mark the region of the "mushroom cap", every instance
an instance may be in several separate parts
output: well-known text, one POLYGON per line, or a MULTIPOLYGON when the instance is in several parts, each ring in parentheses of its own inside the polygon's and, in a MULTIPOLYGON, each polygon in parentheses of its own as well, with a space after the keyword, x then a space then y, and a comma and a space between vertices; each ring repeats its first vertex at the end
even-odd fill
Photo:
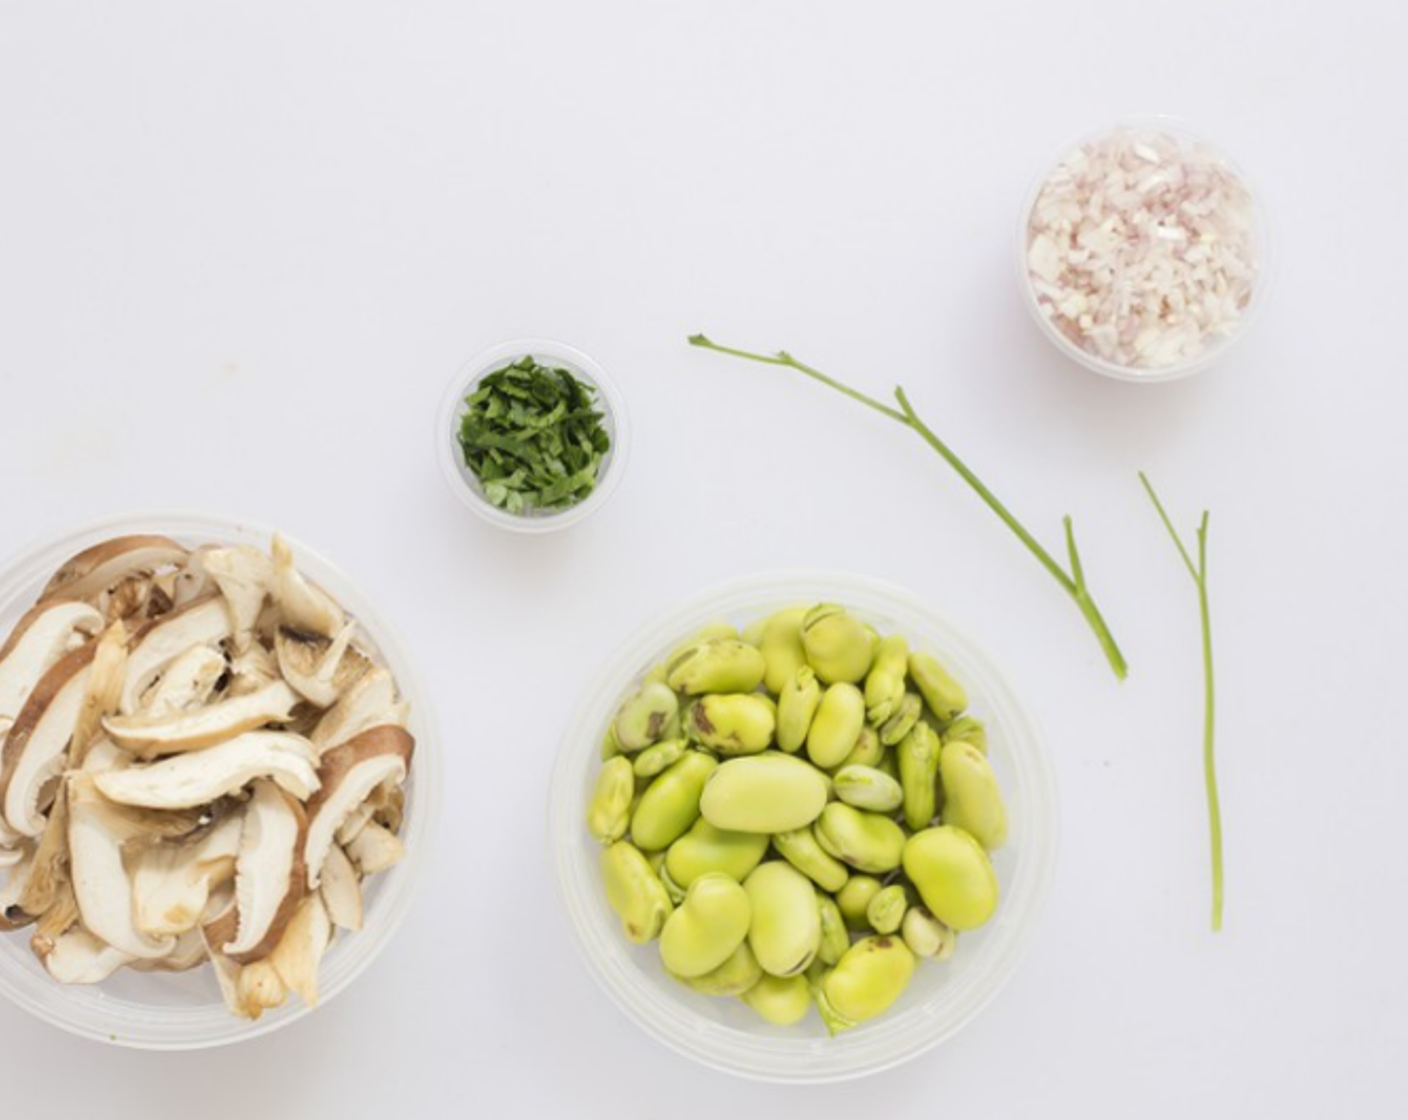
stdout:
POLYGON ((169 538, 157 535, 131 535, 109 539, 78 553, 63 564, 45 587, 40 599, 49 599, 60 595, 74 599, 87 599, 101 594, 133 575, 150 573, 160 568, 178 564, 187 556, 187 549, 169 538))
POLYGON ((303 851, 308 821, 301 804, 270 781, 259 781, 253 785, 253 794, 244 811, 245 826, 236 869, 236 899, 237 929, 226 942, 220 943, 221 951, 240 964, 267 956, 279 942, 307 890, 303 851))
POLYGON ((40 602, 23 615, 0 650, 0 728, 17 717, 29 695, 48 671, 78 643, 97 634, 103 627, 103 616, 93 607, 85 603, 61 599, 40 602))
POLYGON ((194 647, 215 645, 231 636, 230 619, 222 599, 217 595, 211 595, 179 607, 137 632, 130 649, 119 709, 125 714, 132 714, 138 711, 143 693, 176 660, 194 647))
POLYGON ((409 768, 414 747, 414 738, 401 727, 381 726, 366 731, 321 756, 319 768, 320 789, 307 805, 309 827, 305 853, 310 888, 319 887, 323 865, 340 826, 383 781, 403 781, 409 768))
POLYGON ((0 760, 0 808, 9 827, 21 836, 36 837, 43 831, 45 821, 39 805, 44 786, 62 770, 66 751, 80 712, 97 643, 90 642, 60 659, 38 682, 8 733, 0 760))
POLYGON ((299 695, 283 681, 276 681, 255 692, 187 711, 159 714, 108 717, 102 721, 105 732, 119 746, 145 757, 203 750, 268 724, 284 722, 301 699, 299 695))
POLYGON ((268 777, 299 799, 306 799, 319 789, 320 780, 314 766, 317 757, 308 739, 285 732, 250 731, 203 750, 179 754, 154 763, 100 773, 92 777, 101 793, 116 803, 155 809, 175 809, 199 807, 242 788, 256 778, 268 777))

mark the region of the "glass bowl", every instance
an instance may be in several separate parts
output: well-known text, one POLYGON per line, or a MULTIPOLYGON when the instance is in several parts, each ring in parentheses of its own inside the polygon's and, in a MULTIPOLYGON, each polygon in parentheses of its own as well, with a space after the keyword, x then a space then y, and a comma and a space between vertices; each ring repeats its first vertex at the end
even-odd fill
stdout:
POLYGON ((576 943, 590 971, 617 1007, 650 1036, 704 1065, 744 1077, 777 1082, 817 1083, 861 1077, 907 1062, 952 1036, 992 1000, 1019 963, 1054 873, 1057 815, 1053 774, 1030 716, 991 659, 915 595, 883 583, 853 575, 809 572, 776 572, 756 575, 701 593, 647 626, 615 653, 581 700, 562 743, 551 786, 549 820, 558 883, 576 943), (1010 839, 992 857, 1003 897, 994 917, 981 929, 961 935, 955 955, 947 962, 920 961, 909 989, 884 1016, 830 1039, 814 1010, 799 1025, 785 1028, 766 1024, 740 1000, 703 996, 668 977, 660 963, 657 945, 630 944, 606 900, 599 868, 600 845, 586 831, 585 811, 600 764, 599 747, 606 728, 620 702, 650 666, 708 622, 722 620, 741 626, 775 609, 822 601, 842 604, 884 633, 904 633, 914 649, 933 652, 967 688, 971 713, 987 721, 989 754, 1010 810, 1010 839))
MULTIPOLYGON (((311 1012, 296 996, 252 1023, 228 1012, 209 965, 184 973, 139 973, 125 968, 99 986, 62 985, 53 980, 30 951, 28 930, 0 935, 0 993, 43 1020, 85 1038, 145 1050, 190 1050, 214 1047, 258 1037, 292 1023, 311 1012)), ((370 602, 346 575, 305 545, 288 538, 300 570, 335 597, 360 624, 363 636, 394 674, 402 694, 411 704, 410 730, 417 742, 408 782, 402 838, 407 853, 397 865, 367 881, 363 929, 354 933, 340 931, 319 968, 320 1009, 348 987, 381 953, 404 918, 427 858, 439 810, 442 762, 435 724, 422 681, 395 635, 370 602)), ((248 523, 194 513, 155 512, 107 518, 31 547, 0 567, 0 634, 7 634, 64 559, 111 536, 142 532, 166 535, 190 546, 218 542, 268 547, 272 531, 248 523)))
POLYGON ((1263 198, 1241 166, 1227 156, 1220 147, 1187 127, 1179 118, 1160 114, 1125 118, 1111 126, 1087 134, 1065 145, 1055 157, 1048 160, 1034 179, 1023 200, 1015 233, 1015 261, 1022 300, 1044 336, 1063 354, 1089 370, 1114 379, 1140 383, 1177 381, 1202 371, 1220 360, 1232 346, 1245 337, 1267 300, 1273 275, 1273 240, 1263 198), (1147 367, 1127 365, 1108 359, 1078 344, 1054 323, 1052 314, 1044 310, 1035 291, 1028 258, 1032 214, 1041 192, 1052 175, 1080 150, 1122 135, 1137 136, 1153 134, 1173 142, 1181 152, 1198 154, 1213 160, 1231 173, 1250 197, 1251 238, 1255 272, 1249 301, 1228 333, 1208 338, 1202 352, 1170 364, 1147 367))
POLYGON ((556 341, 529 338, 508 341, 481 352, 460 368, 448 388, 436 417, 435 445, 443 476, 453 495, 488 522, 511 531, 534 534, 550 532, 576 524, 606 504, 614 492, 625 469, 629 447, 629 425, 624 399, 603 368, 587 354, 556 341), (465 400, 484 376, 528 354, 544 365, 564 367, 581 381, 597 389, 596 402, 603 415, 602 423, 612 443, 602 462, 595 487, 586 499, 564 509, 516 514, 497 507, 486 498, 478 478, 466 464, 457 438, 465 400))

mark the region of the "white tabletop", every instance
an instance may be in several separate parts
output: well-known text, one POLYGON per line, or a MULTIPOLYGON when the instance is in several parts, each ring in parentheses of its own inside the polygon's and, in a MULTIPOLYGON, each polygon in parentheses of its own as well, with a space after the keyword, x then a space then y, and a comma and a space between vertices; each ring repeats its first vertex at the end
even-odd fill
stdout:
POLYGON ((676 1117, 1392 1115, 1402 1108, 1408 984, 1401 840, 1408 762, 1395 693, 1408 670, 1403 361, 1408 7, 1390 0, 1064 4, 598 3, 194 5, 9 4, 0 23, 0 472, 6 497, 0 551, 111 512, 164 506, 226 511, 278 525, 333 557, 379 601, 424 666, 448 751, 447 813, 421 898, 391 950, 347 994, 286 1031, 222 1052, 151 1056, 76 1040, 0 1005, 8 1110, 120 1116, 385 1115, 676 1117), (693 1067, 641 1033, 606 1001, 574 952, 550 874, 544 817, 549 770, 569 712, 600 659, 654 614, 712 583, 763 568, 853 569, 907 585, 1002 660, 1041 724, 1061 785, 1060 872, 1031 952, 1005 991, 962 1035, 909 1066, 860 1082, 811 1090, 761 1086, 693 1067), (1016 208, 1039 164, 1072 135, 1145 111, 1178 114, 1232 150, 1262 189, 1278 235, 1277 287, 1252 336, 1216 370, 1175 386, 1124 386, 1069 365, 1037 334, 1017 297, 1011 260, 1016 208), (431 451, 432 417, 448 378, 476 350, 525 333, 563 339, 601 360, 624 390, 636 428, 628 476, 604 511, 563 535, 524 540, 478 522, 444 488, 431 451), (1090 581, 1131 661, 1118 685, 1069 601, 955 476, 907 433, 795 375, 690 350, 684 337, 700 329, 737 346, 786 349, 879 395, 897 383, 1045 542, 1059 546, 1061 514, 1074 514, 1090 581), (1210 934, 1195 593, 1135 480, 1147 468, 1186 531, 1209 506, 1227 864, 1226 931, 1210 934))

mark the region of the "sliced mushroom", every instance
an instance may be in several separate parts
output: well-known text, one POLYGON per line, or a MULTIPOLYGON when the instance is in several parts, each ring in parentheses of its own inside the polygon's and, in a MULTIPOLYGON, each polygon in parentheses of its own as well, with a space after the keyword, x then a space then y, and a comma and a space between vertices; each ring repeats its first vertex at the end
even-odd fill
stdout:
POLYGON ((90 773, 98 773, 108 770, 125 768, 133 762, 133 755, 119 748, 106 738, 99 738, 90 747, 81 767, 83 771, 90 773))
POLYGON ((371 729, 324 754, 321 759, 318 773, 321 786, 308 805, 309 828, 305 854, 310 889, 319 887, 323 864, 339 827, 382 781, 403 781, 409 768, 415 741, 403 728, 383 726, 371 729))
POLYGON ((309 1007, 316 1007, 318 1002, 318 971, 321 960, 331 941, 333 929, 320 894, 315 892, 306 896, 290 922, 282 938, 267 959, 289 991, 297 993, 309 1007))
POLYGON ((158 680, 140 699, 140 713, 153 717, 183 712, 206 704, 227 668, 225 658, 217 649, 207 646, 195 646, 173 660, 158 680))
POLYGON ((238 919, 233 897, 227 907, 201 928, 202 940, 214 970, 218 986, 228 1009, 241 1018, 258 1019, 265 1009, 280 1005, 286 997, 287 989, 274 967, 266 959, 243 966, 226 955, 219 947, 229 941, 235 934, 238 919))
POLYGON ((143 575, 133 575, 96 597, 95 605, 109 623, 120 620, 136 622, 142 620, 151 620, 169 612, 174 606, 173 600, 163 587, 158 577, 143 575))
POLYGON ((4 887, 0 889, 0 931, 11 931, 19 929, 33 922, 36 916, 23 910, 19 903, 27 887, 34 865, 36 848, 32 843, 21 848, 21 860, 11 867, 4 887))
POLYGON ((90 643, 62 657, 37 684, 6 737, 0 769, 0 808, 10 829, 24 837, 36 837, 43 831, 45 819, 40 804, 47 785, 63 770, 66 749, 71 738, 86 690, 96 644, 90 643))
POLYGON ((110 717, 103 721, 103 729, 116 744, 144 758, 202 750, 230 739, 241 733, 286 720, 300 699, 297 693, 281 680, 255 692, 193 710, 153 716, 144 714, 110 717))
POLYGON ((65 984, 97 984, 107 979, 134 958, 114 948, 82 927, 76 927, 55 937, 49 937, 37 932, 31 940, 31 947, 46 969, 55 980, 65 984))
POLYGON ((157 958, 169 954, 176 944, 173 937, 153 938, 141 932, 134 923, 132 882, 123 863, 123 845, 143 835, 138 817, 109 802, 96 788, 97 780, 117 772, 96 776, 75 772, 68 779, 69 839, 73 885, 83 925, 107 944, 135 958, 157 958))
POLYGON ((291 550, 282 538, 275 534, 271 548, 274 569, 273 596, 281 611, 284 624, 330 638, 342 631, 347 621, 345 614, 335 601, 323 591, 307 581, 295 566, 291 550))
POLYGON ((170 954, 160 958, 145 960, 140 959, 129 962, 133 970, 141 972, 183 972, 194 968, 205 962, 208 955, 199 928, 195 928, 184 932, 177 936, 175 945, 170 954))
POLYGON ((152 684, 177 658, 196 646, 213 647, 230 637, 230 620, 222 599, 214 595, 188 604, 169 613, 139 633, 130 652, 121 698, 121 712, 131 715, 139 710, 141 697, 152 684))
POLYGON ((212 966, 218 986, 227 1008, 231 1013, 243 1018, 252 1017, 246 1009, 240 994, 239 985, 241 966, 227 957, 215 947, 228 938, 227 929, 232 931, 234 923, 233 901, 227 912, 201 928, 202 945, 212 966))
POLYGON ((275 580, 274 566, 269 557, 252 546, 243 545, 212 550, 204 556, 204 567, 219 588, 230 614, 236 652, 248 648, 265 602, 272 590, 275 580))
POLYGON ((52 903, 44 912, 37 915, 35 921, 36 933, 42 937, 57 937, 77 925, 80 917, 75 892, 71 884, 66 877, 60 881, 52 903))
POLYGON ((58 900, 61 888, 69 882, 68 808, 67 795, 61 785, 46 827, 35 848, 28 881, 18 901, 21 909, 36 917, 49 911, 58 900))
POLYGON ((246 806, 244 832, 238 858, 236 880, 237 933, 220 946, 222 953, 243 964, 267 955, 282 937, 306 891, 306 878, 303 861, 303 848, 308 822, 301 804, 268 780, 254 783, 252 798, 246 806))
POLYGON ((232 698, 258 691, 281 679, 275 655, 261 644, 254 643, 244 652, 231 659, 229 668, 230 676, 223 693, 226 698, 232 698))
POLYGON ((336 926, 352 931, 360 930, 363 922, 363 901, 359 877, 355 867, 339 845, 334 844, 329 850, 324 863, 320 889, 329 918, 336 926))
POLYGON ((404 723, 404 712, 398 708, 395 680, 387 669, 378 666, 371 669, 357 679, 320 721, 310 737, 319 750, 325 752, 353 738, 369 728, 380 725, 404 723))
POLYGON ((338 845, 347 847, 369 822, 376 821, 394 833, 399 831, 403 818, 405 790, 398 780, 389 780, 381 783, 353 813, 340 825, 335 838, 338 845))
POLYGON ((181 607, 194 601, 216 593, 218 588, 206 566, 206 559, 220 547, 213 545, 202 545, 192 550, 177 569, 170 574, 165 582, 169 582, 169 595, 175 607, 181 607))
POLYGON ((205 805, 239 789, 257 778, 267 777, 302 801, 319 789, 320 780, 314 766, 316 755, 307 739, 282 732, 251 731, 204 750, 174 756, 155 763, 97 774, 92 779, 102 794, 117 803, 156 809, 180 809, 205 805))
POLYGON ((69 766, 80 767, 99 730, 102 719, 118 710, 128 654, 126 625, 119 619, 111 624, 96 644, 87 683, 69 745, 69 766))
POLYGON ((47 599, 59 596, 74 599, 94 598, 132 576, 151 574, 159 569, 179 564, 188 553, 184 547, 167 537, 154 535, 133 535, 109 539, 79 553, 66 562, 47 584, 40 598, 47 599))
POLYGON ((376 810, 372 802, 375 795, 375 791, 366 800, 348 815, 338 828, 335 837, 335 846, 345 847, 373 820, 376 810))
POLYGON ((102 629, 103 616, 89 604, 58 600, 39 603, 23 616, 0 651, 0 734, 12 724, 39 682, 56 663, 102 629))
POLYGON ((234 876, 236 856, 240 850, 243 814, 231 813, 196 833, 180 840, 161 840, 128 846, 127 865, 132 879, 134 922, 138 930, 154 937, 180 934, 195 928, 204 914, 213 889, 234 876))
POLYGON ((405 855, 404 845, 394 833, 373 821, 367 824, 347 846, 347 854, 363 876, 370 876, 391 867, 405 855))
POLYGON ((276 648, 279 667, 285 680, 310 701, 321 708, 328 708, 370 668, 370 662, 361 652, 351 647, 350 643, 356 629, 356 622, 351 622, 334 639, 282 625, 276 634, 276 648))

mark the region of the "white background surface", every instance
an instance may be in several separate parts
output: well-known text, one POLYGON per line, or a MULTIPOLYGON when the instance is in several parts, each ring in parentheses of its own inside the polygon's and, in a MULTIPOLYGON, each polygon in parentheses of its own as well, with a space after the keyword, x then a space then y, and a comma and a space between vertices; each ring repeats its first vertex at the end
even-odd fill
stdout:
POLYGON ((109 512, 159 506, 227 511, 279 525, 328 553, 382 603, 426 668, 449 754, 446 820, 422 898, 396 944, 347 995, 289 1030, 227 1052, 150 1056, 82 1043, 0 1006, 6 1108, 124 1116, 366 1115, 733 1116, 1401 1115, 1408 1014, 1402 821, 1408 762, 1398 710, 1406 659, 1403 305, 1407 8, 1391 1, 1117 3, 515 3, 487 4, 6 4, 0 15, 0 480, 0 551, 109 512), (920 591, 1003 660, 1042 724, 1062 785, 1060 873, 1034 948, 1007 990, 963 1035, 919 1062, 864 1082, 807 1091, 752 1085, 692 1067, 638 1032, 606 1003, 574 953, 551 882, 543 816, 549 771, 567 713, 598 660, 645 620, 705 584, 791 564, 865 571, 920 591), (1277 290, 1253 337, 1213 372, 1172 387, 1108 383, 1059 359, 1024 316, 1011 275, 1015 211, 1032 174, 1068 138, 1118 117, 1148 111, 1178 113, 1235 152, 1264 190, 1279 237, 1277 290), (479 523, 444 490, 429 446, 435 404, 458 364, 485 345, 526 333, 562 338, 603 361, 628 396, 637 434, 628 478, 602 513, 563 536, 520 540, 479 523), (1074 513, 1092 586, 1130 658, 1130 680, 1116 685, 1073 607, 969 492, 906 433, 785 371, 734 364, 683 345, 696 329, 745 347, 784 347, 879 394, 901 379, 919 408, 1049 544, 1074 513), (1195 595, 1134 479, 1149 469, 1185 529, 1209 505, 1227 863, 1227 931, 1209 935, 1195 595))

